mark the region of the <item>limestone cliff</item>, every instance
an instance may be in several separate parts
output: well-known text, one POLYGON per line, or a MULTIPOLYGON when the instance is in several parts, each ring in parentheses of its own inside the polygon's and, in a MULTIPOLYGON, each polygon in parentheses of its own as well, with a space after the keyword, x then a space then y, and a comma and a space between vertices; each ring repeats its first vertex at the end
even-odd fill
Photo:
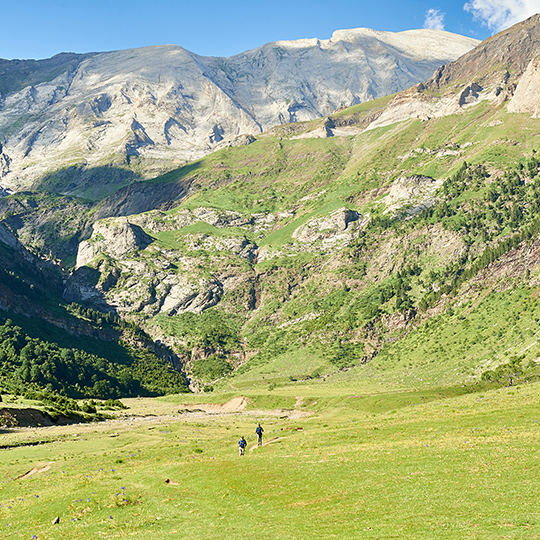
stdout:
POLYGON ((329 40, 310 39, 277 42, 228 58, 202 57, 174 45, 152 47, 82 56, 72 55, 56 67, 61 73, 53 77, 45 60, 23 66, 5 61, 0 66, 14 83, 5 87, 0 98, 0 137, 5 143, 0 158, 0 185, 16 190, 40 186, 97 200, 138 178, 147 178, 201 156, 221 145, 250 142, 250 137, 275 125, 320 117, 340 108, 399 91, 427 78, 441 65, 457 58, 476 45, 476 40, 435 30, 417 30, 395 33, 356 29, 336 32, 329 40), (35 76, 17 78, 18 68, 23 68, 35 76))

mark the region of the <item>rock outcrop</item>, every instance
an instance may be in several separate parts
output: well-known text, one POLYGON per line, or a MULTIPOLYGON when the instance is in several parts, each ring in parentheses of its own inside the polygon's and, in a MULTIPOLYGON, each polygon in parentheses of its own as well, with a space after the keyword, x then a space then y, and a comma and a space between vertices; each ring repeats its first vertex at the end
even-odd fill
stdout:
POLYGON ((117 258, 121 258, 126 255, 136 250, 143 249, 153 241, 141 228, 136 225, 131 224, 126 218, 111 220, 103 220, 95 223, 93 235, 89 241, 83 241, 79 246, 77 257, 77 267, 84 266, 99 254, 103 253, 117 258))
POLYGON ((321 242, 329 247, 335 248, 337 244, 348 243, 358 228, 350 225, 353 224, 359 225, 362 216, 355 211, 345 208, 340 208, 327 215, 312 219, 303 225, 299 227, 292 233, 292 237, 302 244, 314 244, 321 242))
POLYGON ((540 118, 540 57, 535 57, 530 62, 525 72, 521 78, 518 84, 513 97, 508 106, 508 112, 517 113, 525 113, 529 114, 534 118, 540 118))
POLYGON ((537 116, 538 91, 538 50, 540 46, 540 13, 486 40, 457 60, 440 67, 430 79, 396 95, 382 114, 369 125, 367 129, 374 129, 410 119, 419 119, 423 120, 457 114, 485 99, 497 105, 509 100, 508 112, 522 112, 537 116), (517 87, 519 91, 516 97, 517 87))
POLYGON ((434 205, 436 201, 434 195, 436 190, 443 185, 444 179, 436 180, 430 177, 418 175, 414 175, 409 177, 402 177, 397 179, 393 184, 385 200, 386 206, 385 211, 389 213, 395 213, 399 211, 403 211, 407 214, 413 214, 434 205))
POLYGON ((225 291, 232 285, 228 270, 212 272, 200 267, 197 255, 204 251, 226 259, 232 257, 253 261, 256 256, 257 246, 244 237, 224 237, 198 233, 178 236, 179 245, 177 250, 158 245, 142 227, 154 234, 179 229, 190 224, 203 222, 195 213, 222 227, 235 226, 246 221, 240 214, 229 212, 220 213, 211 209, 200 208, 194 213, 189 211, 181 212, 177 219, 167 219, 167 215, 157 211, 137 216, 105 219, 95 223, 91 239, 80 242, 77 258, 77 267, 65 284, 64 298, 68 301, 89 302, 105 310, 113 310, 119 313, 141 313, 148 316, 163 313, 170 315, 187 311, 198 313, 218 303, 225 291))

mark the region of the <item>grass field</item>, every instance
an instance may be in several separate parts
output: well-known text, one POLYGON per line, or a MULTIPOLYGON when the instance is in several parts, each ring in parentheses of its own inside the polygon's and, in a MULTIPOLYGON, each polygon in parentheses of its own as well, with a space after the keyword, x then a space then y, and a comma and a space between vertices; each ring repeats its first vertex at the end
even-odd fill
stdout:
MULTIPOLYGON (((448 394, 355 394, 354 387, 295 386, 296 400, 290 388, 267 395, 245 394, 255 406, 290 407, 314 414, 293 420, 280 413, 246 411, 238 414, 178 414, 183 407, 181 400, 196 401, 194 396, 175 396, 151 400, 126 400, 131 417, 101 424, 5 431, 1 433, 0 539, 74 539, 255 538, 285 539, 362 538, 459 539, 540 538, 540 426, 540 384, 529 385, 460 396, 448 394), (256 421, 265 427, 265 446, 254 449, 256 421), (249 449, 244 457, 237 456, 236 441, 245 434, 249 449)), ((207 397, 215 402, 228 400, 233 394, 215 394, 207 397)))

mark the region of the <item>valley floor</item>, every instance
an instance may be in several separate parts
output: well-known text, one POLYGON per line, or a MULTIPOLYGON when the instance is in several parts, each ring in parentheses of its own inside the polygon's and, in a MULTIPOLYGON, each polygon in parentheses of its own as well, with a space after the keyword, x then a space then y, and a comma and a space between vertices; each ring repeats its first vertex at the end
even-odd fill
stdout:
POLYGON ((410 404, 391 410, 379 410, 383 395, 361 410, 343 406, 333 398, 295 400, 297 411, 313 413, 296 419, 279 407, 262 411, 254 407, 269 396, 251 396, 247 400, 216 394, 199 404, 200 396, 173 396, 157 399, 125 400, 129 407, 121 418, 97 424, 6 430, 1 433, 0 537, 12 539, 93 539, 233 538, 307 539, 330 538, 483 539, 540 537, 540 460, 540 383, 485 392, 410 404), (257 449, 254 429, 259 420, 265 429, 265 446, 257 449), (249 451, 238 457, 237 442, 242 434, 247 438, 249 451), (224 403, 244 410, 219 410, 224 403))

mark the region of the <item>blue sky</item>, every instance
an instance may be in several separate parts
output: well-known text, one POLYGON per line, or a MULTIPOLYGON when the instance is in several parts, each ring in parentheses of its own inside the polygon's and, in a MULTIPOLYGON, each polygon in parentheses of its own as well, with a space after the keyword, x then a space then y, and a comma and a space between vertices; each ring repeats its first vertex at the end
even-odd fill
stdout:
POLYGON ((364 27, 393 32, 425 27, 433 27, 468 36, 483 39, 540 11, 540 0, 276 0, 264 2, 237 0, 218 1, 150 0, 0 0, 2 27, 0 34, 0 58, 46 58, 61 52, 83 52, 117 50, 151 45, 176 44, 201 55, 230 56, 272 41, 315 37, 326 40, 337 29, 364 27))

